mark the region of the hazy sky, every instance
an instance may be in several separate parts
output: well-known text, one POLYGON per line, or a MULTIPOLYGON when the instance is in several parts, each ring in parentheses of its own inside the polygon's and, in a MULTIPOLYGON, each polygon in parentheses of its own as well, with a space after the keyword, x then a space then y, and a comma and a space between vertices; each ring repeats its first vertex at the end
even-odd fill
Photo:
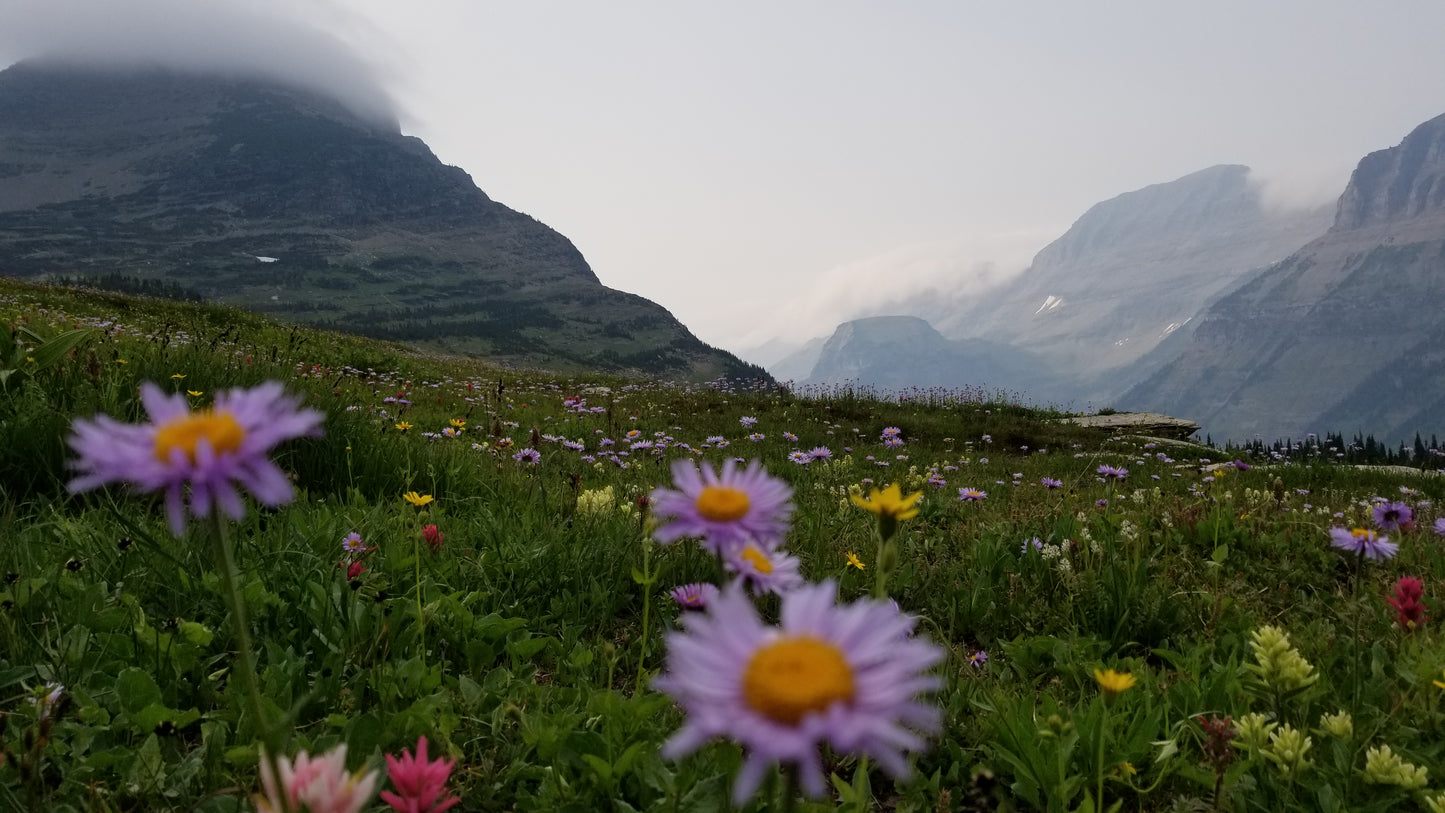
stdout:
POLYGON ((1316 202, 1336 198, 1360 156, 1398 143, 1412 127, 1445 111, 1445 2, 1397 0, 1380 4, 1326 0, 1052 3, 735 0, 726 3, 438 0, 0 0, 0 65, 53 47, 104 61, 136 57, 231 69, 249 61, 375 102, 366 89, 379 86, 389 95, 404 132, 422 137, 444 161, 464 168, 491 197, 541 220, 572 239, 605 283, 661 302, 705 340, 737 351, 771 337, 805 338, 927 287, 967 291, 980 268, 1013 271, 1095 202, 1220 163, 1248 163, 1281 203, 1316 202))

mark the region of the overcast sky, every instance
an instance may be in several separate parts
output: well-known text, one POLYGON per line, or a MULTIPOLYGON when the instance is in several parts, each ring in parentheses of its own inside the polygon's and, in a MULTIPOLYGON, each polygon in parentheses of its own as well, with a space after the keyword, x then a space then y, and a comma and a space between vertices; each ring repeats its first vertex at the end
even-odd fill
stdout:
POLYGON ((1335 199, 1360 156, 1398 143, 1412 127, 1445 111, 1445 2, 1397 0, 1380 4, 1326 0, 1052 3, 735 0, 727 3, 432 0, 0 0, 0 65, 53 48, 109 61, 137 57, 229 68, 249 62, 379 104, 384 90, 405 132, 422 137, 445 162, 463 167, 488 195, 559 230, 578 246, 604 283, 661 302, 704 340, 738 351, 772 337, 807 338, 929 286, 965 290, 1023 265, 1094 202, 1219 163, 1248 163, 1281 205, 1335 199))

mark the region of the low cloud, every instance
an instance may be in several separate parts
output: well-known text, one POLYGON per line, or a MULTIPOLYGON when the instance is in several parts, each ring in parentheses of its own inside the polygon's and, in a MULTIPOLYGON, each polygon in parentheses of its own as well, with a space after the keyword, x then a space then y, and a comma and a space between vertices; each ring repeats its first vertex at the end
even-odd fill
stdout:
POLYGON ((0 26, 0 66, 27 59, 101 68, 162 68, 236 76, 251 76, 290 84, 332 96, 360 115, 377 121, 394 122, 398 115, 374 49, 385 48, 385 38, 343 6, 319 0, 248 0, 244 2, 206 2, 187 0, 8 0, 4 26, 0 26))
POLYGON ((734 342, 737 347, 756 347, 776 339, 800 344, 813 337, 830 335, 840 322, 875 315, 911 315, 933 321, 1013 278, 1026 268, 1034 253, 1059 232, 1039 230, 1019 230, 1010 232, 905 246, 828 269, 810 283, 807 295, 778 305, 780 312, 771 318, 758 319, 760 326, 734 342))

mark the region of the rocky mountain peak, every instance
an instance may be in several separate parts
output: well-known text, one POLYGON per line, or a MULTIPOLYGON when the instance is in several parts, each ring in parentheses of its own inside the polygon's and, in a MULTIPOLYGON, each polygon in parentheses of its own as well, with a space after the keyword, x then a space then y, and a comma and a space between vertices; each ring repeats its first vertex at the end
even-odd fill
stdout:
POLYGON ((1395 224, 1424 215, 1445 215, 1445 114, 1418 125, 1398 146, 1368 154, 1359 162, 1339 202, 1334 230, 1347 230, 1389 223, 1395 224))

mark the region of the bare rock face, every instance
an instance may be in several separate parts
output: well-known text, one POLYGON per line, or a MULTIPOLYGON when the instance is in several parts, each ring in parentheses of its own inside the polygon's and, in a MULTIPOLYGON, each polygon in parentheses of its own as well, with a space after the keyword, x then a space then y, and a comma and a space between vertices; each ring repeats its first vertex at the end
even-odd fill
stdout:
POLYGON ((203 297, 288 319, 507 363, 553 369, 602 371, 696 380, 724 377, 766 377, 766 373, 698 340, 667 311, 650 300, 604 287, 575 246, 558 232, 487 197, 463 170, 442 164, 422 141, 402 134, 395 122, 362 117, 331 97, 265 80, 149 69, 114 70, 20 63, 0 72, 0 274, 34 278, 123 278, 175 286, 203 297))
POLYGON ((1367 431, 1391 441, 1445 429, 1445 378, 1426 373, 1445 358, 1445 119, 1444 115, 1418 126, 1399 146, 1367 155, 1354 171, 1331 230, 1282 261, 1252 277, 1207 310, 1180 356, 1118 400, 1119 405, 1155 408, 1196 419, 1216 437, 1271 439, 1332 431, 1367 431))

